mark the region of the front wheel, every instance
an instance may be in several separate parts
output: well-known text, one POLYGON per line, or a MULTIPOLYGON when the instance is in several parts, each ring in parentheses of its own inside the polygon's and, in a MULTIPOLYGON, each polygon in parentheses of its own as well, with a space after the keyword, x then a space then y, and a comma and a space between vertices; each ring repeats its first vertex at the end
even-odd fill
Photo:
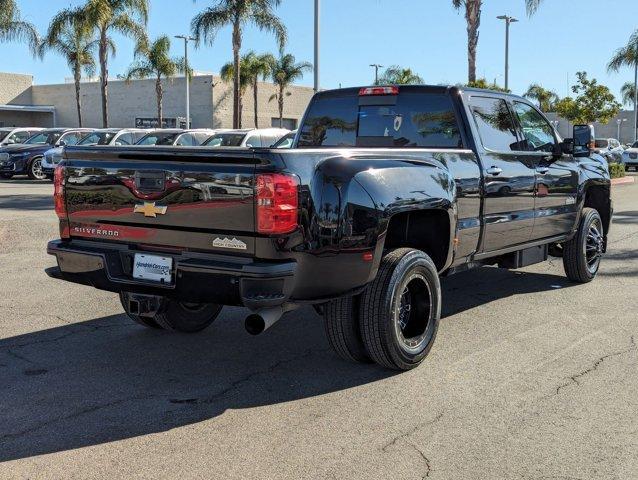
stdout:
POLYGON ((29 166, 28 173, 29 178, 36 180, 43 180, 47 178, 42 168, 42 158, 36 158, 32 160, 29 166))
POLYGON ((592 281, 595 277, 599 268, 604 249, 604 231, 601 218, 598 212, 592 208, 584 208, 582 213, 578 230, 575 236, 570 241, 563 243, 563 262, 565 271, 568 278, 573 281, 581 283, 586 283, 592 281))
POLYGON ((437 269, 430 257, 422 251, 408 248, 401 248, 392 251, 384 256, 375 279, 363 293, 360 311, 360 328, 366 351, 376 363, 389 368, 399 370, 409 370, 419 365, 424 359, 432 348, 437 332, 441 308, 441 289, 437 269))

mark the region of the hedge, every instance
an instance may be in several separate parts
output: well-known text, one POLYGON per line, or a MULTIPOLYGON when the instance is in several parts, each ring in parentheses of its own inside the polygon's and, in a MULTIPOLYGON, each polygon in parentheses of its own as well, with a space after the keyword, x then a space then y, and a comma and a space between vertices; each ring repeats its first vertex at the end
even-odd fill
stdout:
POLYGON ((625 176, 625 168, 624 164, 616 163, 610 163, 609 165, 609 169, 611 178, 620 178, 625 176))

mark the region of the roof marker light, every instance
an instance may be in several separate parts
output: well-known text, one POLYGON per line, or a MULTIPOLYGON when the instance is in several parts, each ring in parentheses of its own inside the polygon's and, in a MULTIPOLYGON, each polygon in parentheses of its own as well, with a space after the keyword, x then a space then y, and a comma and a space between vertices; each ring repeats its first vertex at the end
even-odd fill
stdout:
POLYGON ((359 90, 359 96, 369 96, 390 95, 399 95, 399 88, 395 86, 383 86, 381 87, 364 87, 359 90))

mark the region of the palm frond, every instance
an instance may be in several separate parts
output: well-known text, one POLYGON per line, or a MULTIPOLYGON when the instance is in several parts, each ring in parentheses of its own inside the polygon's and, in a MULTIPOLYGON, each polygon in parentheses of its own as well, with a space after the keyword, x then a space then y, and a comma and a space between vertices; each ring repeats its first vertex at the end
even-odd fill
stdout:
POLYGON ((233 10, 231 5, 227 4, 222 4, 208 8, 195 16, 191 23, 191 28, 193 36, 197 39, 197 45, 201 42, 208 44, 213 42, 218 31, 223 27, 231 23, 233 19, 233 10))

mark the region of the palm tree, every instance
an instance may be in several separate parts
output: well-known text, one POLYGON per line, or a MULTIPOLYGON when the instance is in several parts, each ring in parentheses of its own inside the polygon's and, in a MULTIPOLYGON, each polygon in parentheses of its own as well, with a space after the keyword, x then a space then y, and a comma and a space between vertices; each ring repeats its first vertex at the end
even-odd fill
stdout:
MULTIPOLYGON (((467 24, 467 31, 468 43, 467 47, 468 53, 468 82, 472 83, 476 81, 476 54, 479 37, 479 28, 481 20, 481 9, 483 4, 483 0, 452 0, 453 7, 457 10, 464 8, 465 12, 465 17, 467 24)), ((525 0, 528 16, 534 14, 543 0, 525 0)))
POLYGON ((21 19, 20 13, 15 0, 0 0, 0 42, 19 41, 27 43, 34 54, 36 53, 39 43, 39 36, 33 25, 21 19))
POLYGON ((284 102, 285 96, 289 96, 292 94, 285 89, 298 79, 302 78, 305 72, 313 70, 313 66, 308 62, 304 62, 296 63, 295 57, 291 54, 282 54, 271 66, 271 77, 273 81, 278 88, 278 93, 273 94, 268 101, 278 99, 279 119, 280 127, 283 127, 283 120, 284 102))
POLYGON ((64 24, 62 29, 49 30, 46 37, 40 45, 39 52, 42 57, 47 50, 53 50, 64 57, 73 73, 75 87, 76 103, 79 127, 83 126, 81 102, 81 78, 83 70, 89 76, 93 75, 95 71, 95 67, 94 52, 97 46, 97 42, 93 36, 91 31, 87 26, 80 22, 76 21, 71 21, 64 24))
POLYGON ((634 68, 634 84, 633 88, 634 118, 634 142, 638 137, 638 29, 631 36, 627 44, 623 47, 617 50, 612 57, 607 67, 609 72, 618 72, 621 68, 625 66, 634 68))
POLYGON ((259 128, 258 115, 258 88, 259 80, 264 80, 271 75, 272 66, 276 61, 275 57, 270 54, 266 54, 258 55, 250 52, 245 56, 246 67, 242 65, 242 69, 246 68, 247 74, 252 84, 253 94, 254 116, 254 124, 255 128, 259 128))
POLYGON ((552 91, 544 88, 538 84, 535 83, 530 85, 527 91, 522 95, 526 98, 536 101, 541 111, 546 112, 550 112, 554 110, 556 104, 559 100, 558 95, 552 91))
MULTIPOLYGON (((240 72, 239 95, 239 107, 237 128, 242 128, 243 97, 246 89, 252 82, 249 73, 248 67, 251 60, 249 57, 250 54, 255 55, 252 51, 247 55, 240 58, 240 72)), ((228 62, 222 66, 220 73, 221 79, 225 82, 234 84, 235 76, 234 62, 228 62)))
POLYGON ((409 68, 404 68, 394 65, 386 69, 384 73, 379 78, 377 84, 380 85, 397 85, 420 84, 424 83, 423 79, 409 68))
POLYGON ((635 86, 633 82, 626 82, 621 88, 621 93, 622 101, 623 105, 631 105, 634 101, 636 94, 636 90, 635 86))
POLYGON ((124 76, 128 83, 133 79, 154 78, 157 98, 157 107, 158 125, 161 129, 163 122, 163 90, 162 79, 172 77, 179 73, 185 73, 188 78, 190 71, 186 73, 186 66, 184 58, 170 57, 170 51, 171 43, 169 37, 165 35, 159 37, 149 45, 147 42, 142 42, 136 47, 135 54, 137 61, 132 65, 124 76))
POLYGON ((64 28, 64 24, 74 20, 85 24, 91 31, 96 32, 98 41, 98 55, 99 59, 103 125, 104 129, 108 127, 108 68, 109 54, 114 55, 116 51, 115 44, 112 40, 111 35, 114 31, 135 40, 138 45, 146 41, 146 33, 145 29, 148 19, 149 4, 148 0, 87 0, 83 6, 76 8, 64 10, 57 15, 50 27, 50 31, 54 31, 64 28))
POLYGON ((240 53, 242 42, 242 35, 243 27, 247 24, 253 24, 260 29, 273 33, 276 37, 281 50, 287 41, 287 30, 279 18, 274 14, 273 9, 281 4, 281 0, 218 0, 217 4, 202 11, 193 18, 191 25, 194 36, 209 44, 213 41, 217 32, 226 25, 232 25, 232 42, 234 70, 233 89, 233 127, 238 129, 240 112, 240 84, 241 76, 240 53))

